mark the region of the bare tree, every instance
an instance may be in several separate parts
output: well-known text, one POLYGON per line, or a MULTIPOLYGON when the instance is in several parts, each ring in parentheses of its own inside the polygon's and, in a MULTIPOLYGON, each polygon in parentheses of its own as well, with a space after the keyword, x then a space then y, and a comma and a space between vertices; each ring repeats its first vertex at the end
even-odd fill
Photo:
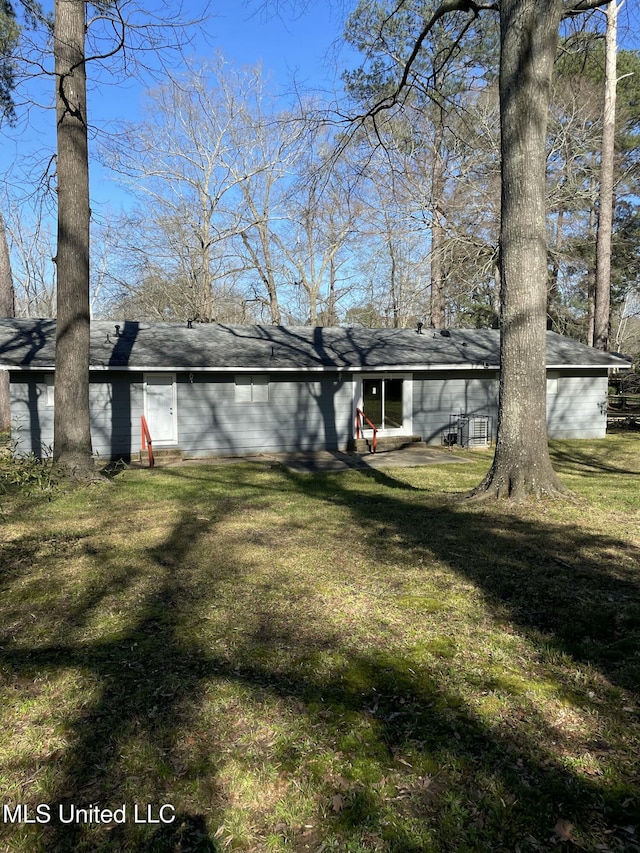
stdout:
MULTIPOLYGON (((460 12, 477 8, 475 4, 435 4, 431 2, 405 2, 394 4, 361 0, 347 22, 346 38, 371 59, 366 67, 346 75, 350 92, 362 103, 373 104, 367 120, 374 144, 388 149, 389 135, 398 149, 389 154, 403 156, 406 163, 404 174, 398 173, 399 182, 409 175, 407 201, 413 200, 415 206, 411 213, 415 223, 419 219, 428 250, 426 265, 430 280, 430 308, 427 313, 431 327, 442 328, 448 321, 447 303, 449 278, 447 264, 448 243, 452 233, 450 217, 451 198, 456 184, 464 180, 460 159, 463 148, 459 131, 473 101, 472 89, 486 90, 491 82, 490 66, 497 55, 497 29, 492 16, 469 16, 463 20, 460 12), (393 94, 382 105, 378 99, 390 90, 393 94), (474 82, 480 77, 483 83, 477 88, 474 82), (385 115, 379 109, 393 106, 385 115), (398 128, 389 134, 390 125, 398 128)), ((470 121, 467 132, 471 138, 476 134, 470 121)))
POLYGON ((617 319, 614 342, 616 351, 636 354, 640 352, 640 280, 629 285, 624 295, 617 319))
POLYGON ((239 155, 229 167, 237 180, 241 201, 237 208, 238 219, 234 227, 240 239, 239 255, 248 270, 255 271, 262 286, 255 289, 255 296, 267 306, 271 323, 277 325, 283 322, 279 291, 286 277, 286 268, 275 238, 275 233, 286 216, 286 201, 291 180, 302 153, 305 127, 299 116, 282 112, 278 113, 271 107, 266 111, 267 99, 258 95, 253 102, 245 102, 231 127, 232 140, 239 155))
POLYGON ((53 318, 56 314, 56 288, 55 265, 52 261, 55 254, 55 235, 39 211, 28 211, 25 206, 8 205, 5 223, 13 262, 13 275, 15 291, 16 316, 53 318))
MULTIPOLYGON (((12 56, 18 44, 20 36, 20 28, 17 22, 13 6, 7 1, 0 6, 0 120, 6 119, 11 125, 15 119, 14 89, 15 83, 15 68, 12 56)), ((15 296, 6 228, 4 217, 0 213, 0 317, 15 317, 15 296)), ((0 432, 7 432, 11 426, 10 381, 8 371, 0 371, 0 432)), ((27 17, 31 19, 31 14, 27 11, 27 17)))
POLYGON ((221 55, 213 64, 171 78, 149 94, 145 118, 141 123, 124 125, 117 137, 109 140, 102 152, 107 164, 118 172, 126 186, 143 202, 137 215, 129 216, 127 231, 132 238, 122 244, 131 259, 130 267, 144 270, 143 279, 149 282, 148 272, 154 269, 154 281, 159 281, 164 270, 168 279, 181 282, 183 303, 189 317, 207 321, 220 318, 215 296, 216 283, 234 272, 233 268, 221 261, 221 244, 231 234, 240 172, 231 167, 239 154, 232 140, 230 126, 240 102, 252 95, 253 73, 235 74, 221 55))
POLYGON ((431 186, 432 204, 431 257, 431 327, 438 329, 444 328, 446 324, 445 316, 444 263, 445 226, 444 221, 444 198, 446 181, 444 144, 445 128, 445 111, 442 103, 437 103, 432 163, 431 186))
POLYGON ((283 274, 293 278, 292 299, 288 309, 290 314, 294 308, 301 319, 311 325, 338 325, 338 303, 344 292, 344 284, 341 280, 341 269, 350 255, 347 250, 350 238, 355 229, 360 205, 358 198, 352 192, 353 175, 352 164, 344 162, 333 163, 331 169, 325 169, 322 153, 331 144, 329 139, 319 140, 310 136, 308 150, 302 157, 297 169, 300 175, 282 199, 282 222, 272 224, 272 238, 282 260, 283 274))
POLYGON ((584 334, 585 321, 572 307, 577 289, 584 286, 584 276, 592 267, 591 258, 585 258, 584 248, 592 243, 593 231, 590 219, 595 203, 594 189, 596 156, 601 136, 601 101, 597 89, 582 72, 588 56, 589 34, 585 32, 578 41, 578 48, 573 49, 568 39, 563 43, 556 65, 548 138, 550 142, 547 157, 549 260, 549 277, 547 307, 548 322, 555 331, 576 336, 584 334))
POLYGON ((610 331, 611 269, 611 254, 613 223, 614 166, 615 154, 617 68, 617 21, 620 4, 615 0, 610 0, 606 8, 607 20, 605 42, 605 83, 603 125, 601 149, 600 182, 596 247, 596 263, 593 346, 601 350, 608 350, 610 331))
POLYGON ((128 248, 137 265, 145 270, 144 281, 158 283, 162 269, 174 271, 183 288, 183 298, 193 317, 204 320, 221 319, 230 279, 237 283, 236 294, 265 307, 272 323, 282 322, 279 294, 287 267, 278 248, 277 233, 286 219, 285 200, 295 178, 295 162, 299 157, 302 122, 278 109, 277 99, 271 95, 259 67, 237 69, 220 54, 212 63, 174 77, 151 93, 147 118, 141 123, 124 127, 119 140, 113 140, 104 154, 107 163, 117 169, 138 197, 145 196, 144 213, 138 217, 142 238, 128 248), (152 279, 145 273, 152 268, 152 279))
MULTIPOLYGON (((10 200, 7 193, 5 225, 11 254, 17 316, 47 318, 56 318, 56 266, 54 262, 56 236, 51 227, 50 217, 40 198, 10 200)), ((92 317, 100 315, 107 300, 112 282, 112 250, 115 238, 116 223, 106 219, 97 223, 94 218, 92 231, 91 254, 90 308, 92 317)))
POLYGON ((371 201, 379 192, 374 208, 370 210, 363 224, 362 242, 369 244, 374 251, 365 262, 372 270, 370 275, 376 282, 378 312, 385 317, 385 324, 395 328, 404 328, 429 315, 433 303, 429 298, 429 250, 420 225, 412 222, 407 208, 402 207, 402 200, 390 195, 388 183, 381 176, 370 189, 371 201))
POLYGON ((593 346, 596 267, 599 261, 600 282, 606 279, 604 294, 607 303, 611 293, 612 310, 602 304, 601 329, 609 335, 610 318, 629 281, 629 246, 634 242, 632 222, 637 204, 637 181, 636 177, 639 75, 640 60, 636 51, 615 51, 598 30, 572 29, 562 40, 556 66, 549 138, 551 143, 548 158, 549 208, 549 258, 550 266, 549 315, 555 330, 587 340, 593 346), (611 67, 613 58, 617 66, 615 114, 605 100, 605 91, 616 76, 611 67), (602 203, 602 229, 597 226, 601 177, 602 189, 610 200, 602 203), (602 127, 609 116, 609 130, 602 127))

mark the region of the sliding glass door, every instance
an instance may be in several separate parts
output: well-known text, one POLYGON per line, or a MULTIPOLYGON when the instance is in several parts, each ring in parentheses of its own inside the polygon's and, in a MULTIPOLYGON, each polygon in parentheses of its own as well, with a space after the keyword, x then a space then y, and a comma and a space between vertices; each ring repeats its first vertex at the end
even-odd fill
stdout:
POLYGON ((363 410, 368 419, 380 430, 391 430, 402 429, 404 424, 404 405, 403 394, 405 382, 403 378, 363 378, 362 385, 363 410))

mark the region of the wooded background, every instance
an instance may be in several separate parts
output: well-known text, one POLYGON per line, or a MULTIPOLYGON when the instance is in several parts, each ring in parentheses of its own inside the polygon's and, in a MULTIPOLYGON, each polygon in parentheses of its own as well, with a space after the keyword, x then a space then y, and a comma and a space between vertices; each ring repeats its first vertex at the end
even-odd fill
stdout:
MULTIPOLYGON (((96 317, 331 325, 408 326, 420 321, 437 326, 479 327, 496 325, 498 313, 498 239, 500 196, 500 163, 497 76, 498 27, 495 15, 479 15, 461 37, 458 22, 444 18, 430 35, 411 71, 411 86, 392 107, 360 123, 354 135, 351 122, 397 81, 397 58, 407 52, 425 3, 409 3, 380 34, 387 5, 361 2, 344 21, 344 39, 363 56, 362 68, 344 74, 344 89, 336 103, 299 90, 297 100, 278 94, 259 67, 235 67, 220 53, 206 62, 185 61, 159 84, 152 80, 141 119, 100 133, 96 152, 102 163, 112 168, 135 201, 124 213, 92 210, 91 310, 96 317)), ((550 328, 588 342, 593 341, 593 309, 605 87, 604 14, 596 12, 564 24, 556 65, 548 139, 548 316, 550 328)), ((640 238, 638 203, 638 137, 640 118, 640 61, 638 51, 618 49, 611 271, 612 350, 638 349, 638 261, 640 238)), ((18 315, 55 316, 55 233, 49 217, 56 197, 45 174, 30 196, 5 184, 2 205, 11 255, 18 315)))

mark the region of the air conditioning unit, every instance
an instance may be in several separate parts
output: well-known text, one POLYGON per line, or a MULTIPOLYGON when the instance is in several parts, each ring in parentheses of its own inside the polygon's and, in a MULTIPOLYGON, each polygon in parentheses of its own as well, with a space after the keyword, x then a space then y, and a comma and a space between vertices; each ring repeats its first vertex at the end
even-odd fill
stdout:
POLYGON ((491 417, 483 415, 460 415, 458 421, 458 444, 463 447, 470 448, 477 448, 490 446, 491 438, 491 417))

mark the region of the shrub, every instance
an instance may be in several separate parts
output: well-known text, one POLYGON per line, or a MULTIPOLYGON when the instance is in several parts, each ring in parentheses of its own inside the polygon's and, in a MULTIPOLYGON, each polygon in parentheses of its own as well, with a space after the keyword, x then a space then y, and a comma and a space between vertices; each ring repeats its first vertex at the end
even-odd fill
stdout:
POLYGON ((43 458, 37 457, 33 452, 25 453, 18 453, 15 446, 6 448, 0 456, 0 495, 17 495, 27 497, 34 494, 47 495, 51 498, 61 479, 61 473, 58 467, 52 462, 49 448, 43 458))

